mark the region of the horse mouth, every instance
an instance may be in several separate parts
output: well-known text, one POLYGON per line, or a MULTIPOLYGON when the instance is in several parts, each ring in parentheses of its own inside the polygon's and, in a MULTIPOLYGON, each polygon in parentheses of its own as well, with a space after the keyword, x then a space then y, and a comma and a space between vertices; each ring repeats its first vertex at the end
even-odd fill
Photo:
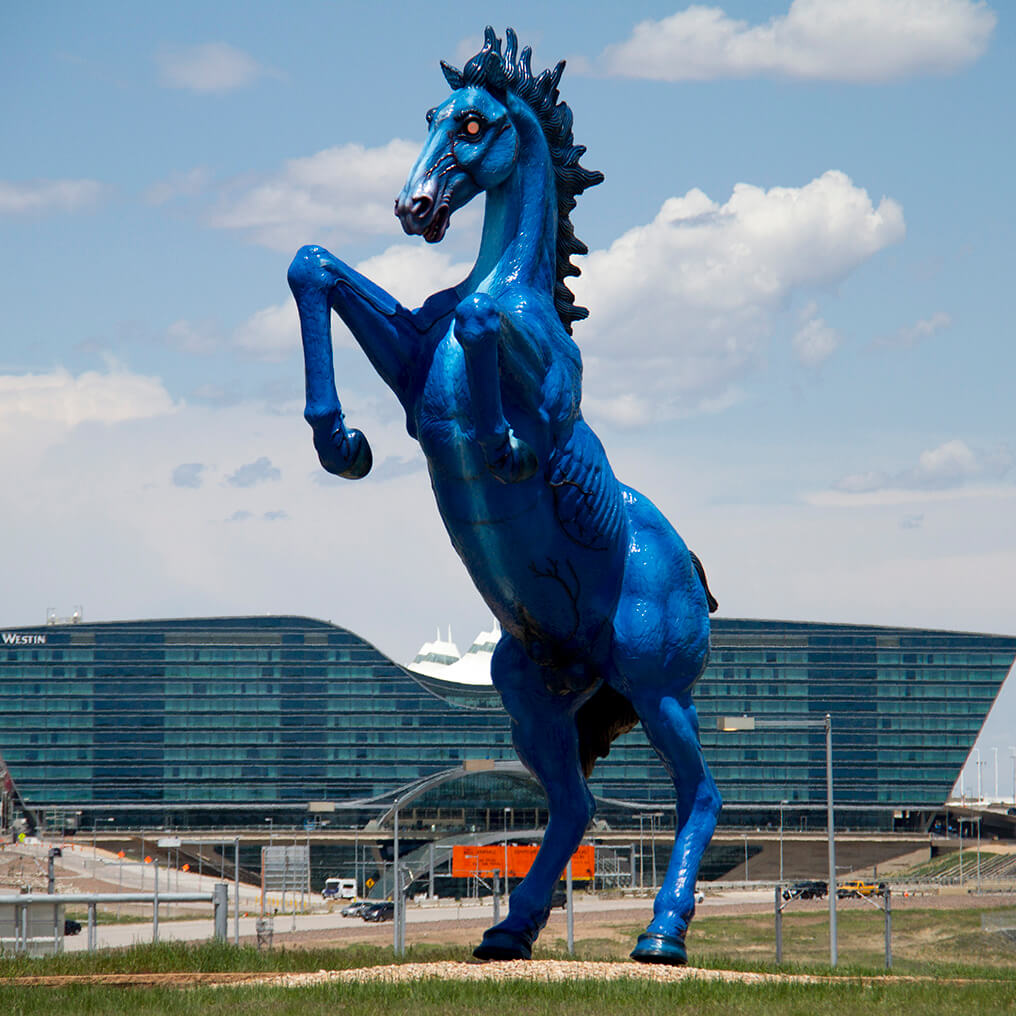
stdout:
POLYGON ((422 231, 422 235, 426 242, 433 244, 441 241, 446 233, 450 220, 450 210, 447 204, 439 205, 430 221, 422 231))

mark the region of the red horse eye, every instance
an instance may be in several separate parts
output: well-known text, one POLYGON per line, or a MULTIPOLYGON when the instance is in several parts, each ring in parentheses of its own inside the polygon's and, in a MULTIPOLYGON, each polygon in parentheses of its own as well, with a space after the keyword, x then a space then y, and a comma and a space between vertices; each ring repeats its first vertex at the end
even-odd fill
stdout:
POLYGON ((475 136, 479 134, 481 128, 480 123, 476 120, 468 120, 465 126, 466 133, 471 136, 475 136))

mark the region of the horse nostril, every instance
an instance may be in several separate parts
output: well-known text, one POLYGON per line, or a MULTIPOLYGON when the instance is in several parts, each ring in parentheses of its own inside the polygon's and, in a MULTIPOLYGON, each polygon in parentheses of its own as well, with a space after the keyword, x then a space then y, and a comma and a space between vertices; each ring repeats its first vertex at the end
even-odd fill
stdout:
POLYGON ((425 218, 430 211, 433 205, 432 199, 426 196, 418 196, 412 200, 411 212, 414 218, 421 219, 425 218))

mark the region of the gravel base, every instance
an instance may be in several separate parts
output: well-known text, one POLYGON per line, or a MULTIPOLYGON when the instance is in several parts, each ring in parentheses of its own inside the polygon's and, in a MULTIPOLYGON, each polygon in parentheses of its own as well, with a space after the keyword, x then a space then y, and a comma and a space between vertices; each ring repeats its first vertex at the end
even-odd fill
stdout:
POLYGON ((539 982, 558 982, 590 979, 599 981, 629 979, 658 982, 673 982, 692 979, 748 982, 793 981, 800 983, 818 983, 823 979, 804 975, 775 975, 629 962, 603 962, 544 960, 481 963, 453 962, 411 963, 312 973, 283 975, 275 982, 287 986, 298 986, 336 981, 350 983, 384 982, 397 983, 430 979, 492 982, 516 980, 539 982))

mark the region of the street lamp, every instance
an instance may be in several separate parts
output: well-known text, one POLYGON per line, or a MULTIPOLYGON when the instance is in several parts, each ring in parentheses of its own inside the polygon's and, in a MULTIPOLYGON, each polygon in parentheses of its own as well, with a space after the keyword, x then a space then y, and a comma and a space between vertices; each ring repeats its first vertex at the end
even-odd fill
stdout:
POLYGON ((504 817, 504 896, 507 901, 509 893, 508 886, 508 824, 510 807, 505 807, 503 811, 504 817))
POLYGON ((784 821, 784 808, 789 802, 785 799, 780 801, 780 810, 779 814, 780 818, 779 827, 779 880, 782 884, 784 877, 784 860, 783 843, 784 821))
POLYGON ((651 861, 652 883, 652 892, 656 894, 657 884, 656 851, 656 836, 657 830, 661 827, 657 824, 663 816, 663 812, 655 811, 657 812, 646 813, 650 823, 650 841, 651 861))
POLYGON ((639 824, 640 828, 639 835, 639 887, 640 891, 644 889, 644 820, 644 814, 639 811, 639 824))
POLYGON ((830 964, 835 968, 837 961, 836 889, 835 843, 833 798, 831 716, 828 712, 822 720, 807 718, 785 720, 758 718, 751 716, 720 716, 717 721, 718 730, 724 732, 753 731, 757 729, 789 729, 823 727, 825 731, 828 852, 830 932, 830 964))
POLYGON ((270 847, 273 843, 273 817, 266 817, 265 822, 268 826, 269 829, 270 847))
POLYGON ((400 913, 399 908, 399 877, 398 873, 399 863, 399 809, 402 798, 396 798, 394 805, 393 821, 393 950, 396 956, 400 955, 399 944, 400 913))

